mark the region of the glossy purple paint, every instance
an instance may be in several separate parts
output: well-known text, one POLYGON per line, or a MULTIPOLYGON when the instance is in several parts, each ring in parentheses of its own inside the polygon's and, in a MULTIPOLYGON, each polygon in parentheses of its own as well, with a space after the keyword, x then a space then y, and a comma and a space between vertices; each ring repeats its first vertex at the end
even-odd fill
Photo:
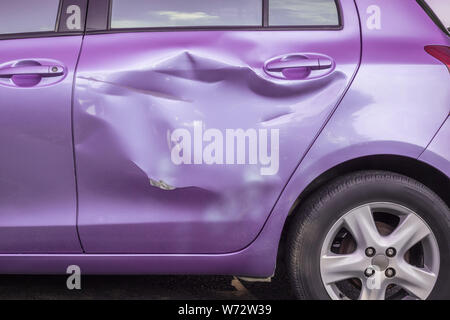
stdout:
POLYGON ((0 69, 20 65, 24 66, 57 64, 65 68, 65 73, 59 77, 19 76, 15 79, 0 77, 0 144, 1 148, 0 169, 0 253, 82 253, 76 230, 76 199, 71 126, 71 104, 72 86, 77 56, 82 40, 81 36, 45 39, 0 40, 0 69))
POLYGON ((358 66, 360 54, 358 19, 354 4, 346 3, 346 27, 341 31, 266 31, 153 32, 129 34, 89 35, 85 38, 78 68, 74 107, 75 139, 79 203, 79 234, 87 253, 230 253, 245 248, 256 238, 283 187, 303 154, 342 96, 358 66), (174 165, 171 160, 171 149, 167 144, 168 134, 178 128, 192 129, 195 121, 202 121, 204 129, 213 128, 223 131, 227 129, 280 129, 280 169, 276 175, 261 176, 258 165, 174 165), (333 72, 318 79, 282 80, 271 77, 264 72, 264 63, 276 56, 314 51, 332 57, 336 67, 333 72), (168 191, 151 186, 148 179, 162 181, 177 189, 168 191))
POLYGON ((388 154, 420 159, 449 176, 449 138, 450 84, 447 68, 424 51, 425 44, 450 45, 449 39, 432 22, 415 1, 376 0, 382 12, 381 29, 371 30, 366 27, 367 10, 372 0, 342 1, 344 28, 338 31, 206 31, 107 34, 85 36, 78 66, 74 94, 73 115, 78 195, 78 231, 85 253, 81 252, 75 228, 75 192, 70 125, 70 89, 80 37, 72 37, 44 40, 13 40, 0 43, 0 64, 19 59, 53 58, 67 68, 68 77, 45 90, 57 90, 61 105, 50 102, 39 93, 39 103, 31 88, 19 88, 22 94, 18 103, 11 88, 0 85, 1 144, 8 146, 1 158, 0 273, 64 273, 68 264, 78 264, 84 273, 105 274, 129 273, 144 274, 227 274, 260 277, 271 276, 274 272, 280 236, 287 217, 301 192, 323 173, 346 161, 366 156, 388 154), (257 167, 249 165, 212 166, 176 166, 171 163, 166 133, 181 127, 191 128, 193 121, 202 121, 207 128, 276 128, 280 130, 280 169, 275 176, 260 176, 257 167), (335 62, 333 72, 313 80, 277 79, 264 72, 264 64, 275 57, 298 53, 323 54, 335 62), (20 46, 54 46, 52 53, 44 51, 37 56, 18 56, 14 41, 20 41, 20 46), (169 191, 150 186, 149 179, 162 180, 177 189, 169 191), (29 112, 31 108, 40 110, 39 114, 29 112))
POLYGON ((448 117, 445 122, 428 147, 419 158, 420 160, 429 164, 441 171, 446 175, 450 177, 450 163, 448 159, 450 159, 450 150, 449 146, 450 136, 450 121, 448 117))

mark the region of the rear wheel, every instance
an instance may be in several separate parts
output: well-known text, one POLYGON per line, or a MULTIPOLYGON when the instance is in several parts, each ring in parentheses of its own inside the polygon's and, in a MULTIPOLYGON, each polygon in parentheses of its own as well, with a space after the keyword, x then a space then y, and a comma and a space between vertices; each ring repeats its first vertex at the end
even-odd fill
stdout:
POLYGON ((296 214, 291 225, 288 242, 288 271, 297 296, 303 299, 405 299, 449 298, 450 248, 450 212, 446 204, 430 190, 423 185, 407 177, 393 173, 378 171, 365 171, 352 174, 339 178, 320 190, 307 201, 296 214))

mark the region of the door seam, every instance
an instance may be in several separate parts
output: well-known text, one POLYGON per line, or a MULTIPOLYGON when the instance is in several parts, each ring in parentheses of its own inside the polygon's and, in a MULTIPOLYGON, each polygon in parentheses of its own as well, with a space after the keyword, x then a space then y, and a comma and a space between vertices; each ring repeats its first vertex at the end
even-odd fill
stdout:
POLYGON ((76 83, 78 67, 80 60, 84 44, 84 40, 86 33, 87 20, 89 7, 89 0, 87 0, 86 5, 85 21, 84 26, 84 31, 82 36, 81 41, 80 47, 74 71, 72 86, 71 103, 71 128, 72 144, 72 148, 74 171, 75 190, 76 210, 76 214, 75 225, 77 236, 80 246, 82 253, 86 253, 81 240, 79 229, 79 190, 78 185, 77 164, 75 144, 74 121, 74 109, 75 95, 76 83))

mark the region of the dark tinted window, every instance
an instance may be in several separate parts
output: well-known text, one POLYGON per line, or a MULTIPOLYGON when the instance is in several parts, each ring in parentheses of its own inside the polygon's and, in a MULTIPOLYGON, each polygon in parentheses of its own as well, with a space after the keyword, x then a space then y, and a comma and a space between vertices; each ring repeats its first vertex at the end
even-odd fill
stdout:
POLYGON ((135 28, 158 27, 229 26, 262 26, 262 0, 149 0, 113 0, 112 7, 111 28, 135 28))
POLYGON ((269 0, 269 26, 339 26, 339 21, 338 10, 334 0, 269 0))
POLYGON ((0 0, 0 34, 24 33, 33 32, 38 32, 55 31, 58 10, 59 4, 59 0, 40 0, 36 1, 24 0, 0 0))

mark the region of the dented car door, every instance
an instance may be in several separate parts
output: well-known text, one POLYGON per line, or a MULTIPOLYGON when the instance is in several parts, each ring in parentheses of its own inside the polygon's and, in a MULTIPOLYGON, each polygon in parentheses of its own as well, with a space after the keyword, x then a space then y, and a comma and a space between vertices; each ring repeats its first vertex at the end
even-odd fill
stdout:
MULTIPOLYGON (((111 10, 88 18, 88 26, 78 67, 74 99, 74 132, 79 203, 78 229, 84 249, 89 253, 229 253, 245 248, 257 237, 289 178, 339 102, 357 69, 360 57, 360 29, 354 1, 323 1, 319 7, 316 1, 303 1, 300 7, 293 1, 263 1, 190 1, 189 6, 183 1, 137 1, 132 3, 120 0, 112 0, 111 10), (314 20, 320 12, 324 15, 318 20, 314 20)), ((96 1, 96 13, 109 6, 109 1, 96 1)))

